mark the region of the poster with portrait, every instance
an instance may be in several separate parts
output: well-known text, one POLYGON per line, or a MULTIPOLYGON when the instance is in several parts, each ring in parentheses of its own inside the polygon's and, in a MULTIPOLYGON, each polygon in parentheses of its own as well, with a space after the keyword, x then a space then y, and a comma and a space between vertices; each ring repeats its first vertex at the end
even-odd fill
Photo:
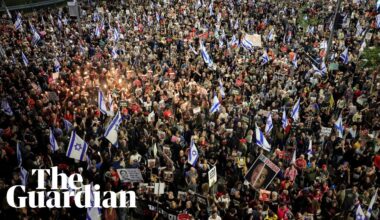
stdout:
POLYGON ((261 154, 252 165, 248 171, 246 176, 245 177, 245 178, 250 184, 253 188, 259 191, 261 189, 266 189, 281 169, 271 161, 268 158, 261 154))
POLYGON ((171 171, 164 171, 163 175, 165 183, 166 182, 173 182, 174 180, 173 172, 171 171))
POLYGON ((148 159, 148 168, 151 169, 155 168, 156 164, 156 159, 148 159))
POLYGON ((140 170, 138 169, 117 169, 117 172, 122 183, 123 182, 142 182, 144 181, 140 170))

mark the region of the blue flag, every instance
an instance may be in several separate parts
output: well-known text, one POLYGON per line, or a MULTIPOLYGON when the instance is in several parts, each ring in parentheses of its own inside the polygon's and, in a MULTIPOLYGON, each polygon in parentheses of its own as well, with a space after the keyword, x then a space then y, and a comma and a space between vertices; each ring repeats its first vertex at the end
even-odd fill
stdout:
POLYGON ((81 138, 77 135, 75 131, 72 131, 70 140, 68 148, 66 154, 67 157, 82 161, 85 161, 85 157, 88 147, 87 143, 81 138))
POLYGON ((58 145, 53 133, 53 131, 50 127, 49 132, 49 140, 51 147, 52 152, 56 152, 58 149, 58 145))
POLYGON ((196 166, 195 165, 197 161, 199 156, 197 148, 193 140, 191 140, 189 153, 188 154, 188 164, 189 162, 192 166, 196 166))

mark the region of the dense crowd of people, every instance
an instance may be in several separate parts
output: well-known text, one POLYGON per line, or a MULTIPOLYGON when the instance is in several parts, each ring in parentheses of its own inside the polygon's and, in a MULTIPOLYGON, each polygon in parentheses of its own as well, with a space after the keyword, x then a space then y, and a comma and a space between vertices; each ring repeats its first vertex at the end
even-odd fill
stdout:
POLYGON ((11 12, 11 19, 6 13, 2 14, 0 41, 0 96, 1 102, 0 123, 0 183, 1 188, 0 215, 1 219, 86 219, 86 208, 54 209, 10 208, 5 198, 7 188, 22 183, 17 147, 22 159, 22 166, 29 174, 26 186, 28 190, 35 190, 37 177, 30 170, 56 166, 66 174, 81 173, 87 183, 99 184, 104 191, 135 190, 138 207, 134 209, 101 209, 101 217, 108 220, 138 218, 169 219, 167 213, 186 219, 242 219, 246 220, 305 219, 359 219, 359 207, 369 219, 379 219, 380 206, 376 195, 380 180, 380 136, 380 80, 378 66, 364 66, 362 57, 367 51, 380 46, 377 0, 342 1, 334 24, 334 12, 337 2, 332 0, 295 0, 291 1, 259 0, 198 0, 134 1, 81 2, 81 18, 71 17, 67 7, 44 8, 26 12, 11 12), (263 155, 278 167, 279 171, 266 187, 259 188, 246 176, 259 155, 263 155), (65 156, 73 130, 88 143, 87 160, 79 161, 65 156), (118 111, 123 116, 118 131, 117 143, 112 143, 104 137, 105 129, 118 111), (123 168, 139 168, 144 179, 143 183, 123 182, 117 171, 123 168), (261 46, 247 48, 244 42, 253 33, 261 36, 261 46), (148 188, 158 182, 165 183, 165 194, 156 194, 148 188), (208 171, 216 165, 218 182, 209 186, 208 171), (257 127, 270 145, 269 150, 258 144, 257 127), (198 157, 194 164, 189 163, 190 146, 196 146, 198 157), (101 111, 99 104, 99 90, 104 94, 107 112, 101 111), (330 50, 327 55, 328 40, 331 30, 335 30, 330 50), (51 146, 50 129, 58 143, 57 149, 51 146), (300 104, 297 119, 293 112, 298 100, 300 104), (218 111, 210 111, 215 102, 217 96, 218 111))

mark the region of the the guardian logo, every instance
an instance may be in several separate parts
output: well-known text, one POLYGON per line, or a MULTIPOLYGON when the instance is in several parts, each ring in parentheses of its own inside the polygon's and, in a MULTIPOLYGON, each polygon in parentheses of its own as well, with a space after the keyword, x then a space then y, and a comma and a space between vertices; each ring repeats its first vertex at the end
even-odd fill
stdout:
POLYGON ((99 191, 100 187, 99 185, 83 185, 83 177, 79 174, 73 174, 68 177, 66 174, 62 173, 58 174, 57 166, 50 169, 32 169, 32 176, 37 172, 38 187, 36 189, 41 191, 33 191, 27 192, 27 196, 20 196, 15 198, 14 194, 16 189, 18 188, 25 192, 25 186, 21 185, 16 185, 9 188, 6 198, 9 205, 14 208, 22 208, 26 207, 35 208, 70 208, 70 197, 74 197, 75 206, 79 208, 136 208, 136 196, 134 191, 121 191, 117 193, 112 191, 106 191, 102 192, 102 196, 99 191), (45 180, 45 173, 51 176, 51 191, 46 191, 45 180), (59 178, 61 183, 59 188, 58 184, 59 178), (107 197, 101 201, 101 197, 107 197))

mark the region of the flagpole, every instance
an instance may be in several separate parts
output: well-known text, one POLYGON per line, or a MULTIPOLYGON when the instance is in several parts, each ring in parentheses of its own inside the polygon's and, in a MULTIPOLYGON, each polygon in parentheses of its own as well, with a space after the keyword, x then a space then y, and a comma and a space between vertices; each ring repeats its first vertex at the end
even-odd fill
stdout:
POLYGON ((342 0, 338 0, 336 7, 335 12, 333 19, 333 27, 331 31, 330 32, 330 33, 327 49, 325 56, 325 58, 327 57, 328 59, 330 51, 333 38, 335 31, 335 23, 338 12, 341 4, 342 0))

